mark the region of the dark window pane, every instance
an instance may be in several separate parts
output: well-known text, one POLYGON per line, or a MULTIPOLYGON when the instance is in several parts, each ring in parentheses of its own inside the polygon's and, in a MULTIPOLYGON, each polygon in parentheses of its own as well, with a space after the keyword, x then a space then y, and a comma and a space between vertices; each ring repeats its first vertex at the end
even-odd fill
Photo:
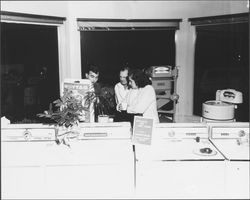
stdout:
POLYGON ((144 31, 81 31, 81 52, 82 72, 82 76, 84 79, 87 66, 90 63, 97 64, 100 68, 101 73, 99 81, 104 84, 113 85, 119 81, 119 68, 126 63, 135 68, 147 68, 154 65, 175 65, 175 30, 150 30, 144 31))
POLYGON ((37 118, 35 114, 42 112, 50 106, 48 104, 59 97, 59 83, 58 50, 57 27, 51 26, 21 24, 9 23, 1 23, 1 116, 6 116, 12 123, 27 122, 42 122, 42 119, 37 118))
POLYGON ((201 116, 202 114, 202 103, 208 100, 215 100, 216 91, 223 89, 234 89, 243 93, 243 104, 239 105, 236 111, 236 121, 249 121, 249 28, 248 23, 240 23, 238 24, 214 25, 197 27, 197 35, 195 51, 195 68, 194 91, 194 114, 201 116))

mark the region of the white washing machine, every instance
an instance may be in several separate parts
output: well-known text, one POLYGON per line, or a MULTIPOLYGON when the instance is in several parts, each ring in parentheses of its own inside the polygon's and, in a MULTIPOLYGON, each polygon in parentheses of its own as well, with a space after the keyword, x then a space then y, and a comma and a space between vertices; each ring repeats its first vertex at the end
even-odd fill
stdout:
POLYGON ((250 199, 249 182, 249 171, 250 167, 249 162, 250 164, 249 149, 249 123, 245 122, 233 122, 231 123, 209 123, 210 131, 210 139, 217 149, 223 154, 226 159, 225 172, 226 177, 225 182, 225 198, 242 199, 242 198, 246 199, 250 199))
MULTIPOLYGON (((70 142, 70 147, 62 144, 58 145, 55 141, 34 141, 32 139, 37 134, 34 130, 29 129, 31 135, 31 140, 27 141, 20 142, 15 139, 12 142, 2 141, 3 150, 2 153, 2 170, 4 167, 5 178, 4 176, 2 184, 5 191, 4 193, 6 198, 41 198, 56 199, 103 198, 129 198, 133 196, 134 192, 134 154, 131 142, 131 132, 129 123, 124 122, 122 123, 109 123, 105 124, 91 123, 81 124, 80 135, 74 140, 70 142), (13 185, 18 188, 13 190, 13 185), (13 168, 15 172, 13 175, 13 168)), ((13 129, 4 135, 9 135, 16 130, 13 129)), ((19 130, 21 136, 23 130, 19 130)))
POLYGON ((219 198, 223 196, 224 192, 224 169, 225 165, 224 158, 209 141, 208 136, 208 129, 205 124, 197 123, 164 123, 156 125, 153 129, 152 141, 151 145, 135 144, 136 160, 136 198, 165 198, 163 199, 172 198, 197 198, 201 199, 206 198, 219 198))
POLYGON ((44 153, 47 147, 55 143, 55 131, 54 126, 45 125, 39 124, 10 124, 12 125, 2 126, 1 129, 1 191, 3 199, 28 199, 41 198, 44 192, 45 170, 45 164, 46 156, 44 153))
POLYGON ((46 161, 47 165, 46 170, 46 189, 49 198, 65 198, 69 199, 76 198, 129 198, 133 196, 134 192, 134 154, 131 141, 131 136, 130 123, 124 122, 119 123, 108 123, 104 124, 98 123, 82 123, 80 134, 77 140, 71 142, 71 149, 64 145, 57 146, 55 143, 45 150, 50 155, 46 161))

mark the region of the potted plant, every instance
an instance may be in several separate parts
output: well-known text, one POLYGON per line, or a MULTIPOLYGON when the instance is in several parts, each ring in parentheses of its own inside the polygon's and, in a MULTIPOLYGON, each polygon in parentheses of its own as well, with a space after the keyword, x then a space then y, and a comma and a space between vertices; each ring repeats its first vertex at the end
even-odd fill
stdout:
POLYGON ((107 121, 109 117, 113 117, 115 112, 115 104, 114 91, 112 87, 110 87, 104 86, 106 87, 102 87, 100 93, 94 95, 96 96, 94 107, 95 105, 95 121, 102 122, 107 122, 107 121))
POLYGON ((52 104, 50 104, 49 110, 45 111, 42 113, 37 114, 38 117, 43 117, 52 119, 56 124, 56 142, 59 144, 63 143, 70 147, 69 142, 70 139, 77 138, 79 134, 79 128, 78 126, 79 122, 83 120, 85 114, 85 117, 88 112, 89 112, 89 108, 90 104, 94 102, 96 97, 94 93, 93 92, 89 92, 83 97, 82 95, 78 94, 73 91, 66 89, 65 89, 62 97, 58 99, 53 102, 54 106, 57 107, 56 111, 52 111, 52 104))

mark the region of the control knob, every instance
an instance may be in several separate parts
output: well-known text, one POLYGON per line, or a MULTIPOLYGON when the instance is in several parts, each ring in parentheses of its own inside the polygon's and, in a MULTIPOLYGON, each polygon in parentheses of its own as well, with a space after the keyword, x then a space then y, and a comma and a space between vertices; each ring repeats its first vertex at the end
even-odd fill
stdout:
POLYGON ((244 137, 246 134, 244 130, 240 130, 238 135, 240 136, 238 137, 244 137))
POLYGON ((200 137, 197 136, 195 139, 197 143, 200 142, 200 137))
POLYGON ((26 140, 30 140, 32 135, 31 136, 31 132, 27 130, 26 129, 23 133, 24 139, 26 140))

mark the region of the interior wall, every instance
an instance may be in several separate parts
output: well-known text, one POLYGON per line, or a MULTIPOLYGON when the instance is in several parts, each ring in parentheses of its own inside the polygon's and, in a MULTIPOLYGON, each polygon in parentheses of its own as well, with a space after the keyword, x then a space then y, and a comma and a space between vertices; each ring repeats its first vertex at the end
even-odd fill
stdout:
POLYGON ((65 25, 65 37, 63 36, 65 44, 65 49, 64 62, 60 80, 67 78, 81 78, 81 64, 80 41, 80 34, 77 28, 76 18, 100 18, 133 19, 165 19, 178 18, 183 20, 180 25, 180 30, 177 31, 176 44, 176 64, 180 66, 177 90, 180 97, 179 102, 177 105, 177 114, 184 115, 192 115, 193 106, 193 85, 194 63, 194 54, 195 32, 194 27, 191 27, 188 18, 197 17, 218 15, 248 12, 247 0, 237 1, 232 0, 228 1, 220 0, 222 1, 1 1, 1 10, 8 11, 34 14, 58 16, 67 18, 65 25))
POLYGON ((1 1, 1 10, 6 11, 15 12, 32 14, 45 15, 56 16, 61 17, 65 17, 67 13, 67 1, 1 1))

